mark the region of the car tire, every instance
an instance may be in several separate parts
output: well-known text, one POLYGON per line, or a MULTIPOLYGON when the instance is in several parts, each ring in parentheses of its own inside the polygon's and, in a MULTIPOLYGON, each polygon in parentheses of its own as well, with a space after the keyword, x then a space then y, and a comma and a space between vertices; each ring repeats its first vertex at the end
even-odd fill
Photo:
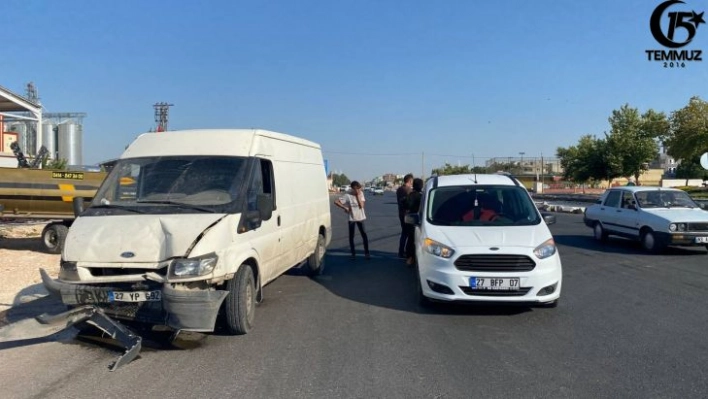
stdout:
POLYGON ((313 253, 309 257, 305 266, 305 274, 309 276, 315 276, 320 275, 324 272, 325 262, 324 257, 326 252, 325 241, 325 237, 319 233, 316 247, 313 253))
POLYGON ((601 222, 596 222, 594 225, 593 229, 594 237, 597 241, 603 242, 607 241, 608 237, 608 234, 602 226, 601 222))
POLYGON ((246 334, 252 329, 255 315, 256 293, 255 281, 252 268, 247 264, 242 264, 236 274, 232 279, 227 281, 227 287, 229 294, 225 301, 226 331, 232 335, 241 335, 246 334))
POLYGON ((45 247, 46 251, 52 254, 58 254, 62 251, 69 228, 63 224, 57 223, 52 223, 45 227, 42 232, 42 240, 45 247))
POLYGON ((647 252, 655 254, 663 251, 664 247, 656 238, 655 233, 651 230, 647 230, 642 233, 641 238, 641 242, 642 246, 647 252))

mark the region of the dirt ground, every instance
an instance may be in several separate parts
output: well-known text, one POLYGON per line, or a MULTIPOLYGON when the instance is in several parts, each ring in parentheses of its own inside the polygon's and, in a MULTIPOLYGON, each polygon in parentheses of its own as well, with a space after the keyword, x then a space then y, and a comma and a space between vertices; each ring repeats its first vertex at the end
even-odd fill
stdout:
POLYGON ((47 222, 27 221, 12 221, 0 220, 0 313, 12 306, 45 296, 48 292, 42 287, 39 269, 44 268, 53 277, 57 277, 59 270, 60 255, 45 253, 40 235, 47 222))

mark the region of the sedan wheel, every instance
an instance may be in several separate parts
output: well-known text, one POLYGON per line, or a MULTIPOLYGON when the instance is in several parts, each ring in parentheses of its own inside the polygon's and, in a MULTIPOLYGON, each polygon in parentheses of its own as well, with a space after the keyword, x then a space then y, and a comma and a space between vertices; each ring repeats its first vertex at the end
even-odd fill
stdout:
POLYGON ((657 253, 662 251, 664 247, 656 239, 654 232, 650 231, 646 231, 643 235, 641 240, 643 248, 647 251, 653 253, 657 253))
POLYGON ((608 237, 608 235, 604 230, 604 229, 601 224, 602 223, 597 222, 594 227, 594 236, 596 240, 601 241, 606 241, 608 237))

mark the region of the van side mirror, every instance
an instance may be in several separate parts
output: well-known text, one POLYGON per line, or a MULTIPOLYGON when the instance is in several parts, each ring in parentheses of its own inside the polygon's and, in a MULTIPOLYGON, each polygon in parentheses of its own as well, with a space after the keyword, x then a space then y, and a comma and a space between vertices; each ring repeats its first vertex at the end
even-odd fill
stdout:
POLYGON ((269 220, 272 216, 273 210, 273 201, 271 196, 267 194, 259 194, 257 197, 257 207, 261 220, 265 221, 269 220))
POLYGON ((542 213, 543 218, 545 223, 548 225, 555 224, 556 222, 556 216, 550 213, 542 213))
POLYGON ((77 217, 84 211, 84 205, 85 199, 82 197, 74 197, 72 201, 72 205, 74 216, 77 217))
POLYGON ((420 215, 416 213, 412 213, 410 214, 406 214, 404 217, 404 221, 406 224, 417 225, 415 226, 420 225, 420 215))

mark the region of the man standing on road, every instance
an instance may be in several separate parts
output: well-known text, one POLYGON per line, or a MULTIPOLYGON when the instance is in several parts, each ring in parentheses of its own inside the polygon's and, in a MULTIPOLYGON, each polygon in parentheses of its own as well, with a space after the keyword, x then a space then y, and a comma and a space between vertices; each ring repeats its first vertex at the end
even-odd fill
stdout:
POLYGON ((404 183, 397 189, 396 193, 398 208, 398 212, 401 229, 401 233, 399 242, 398 255, 399 258, 406 258, 405 250, 408 237, 409 229, 406 228, 404 220, 406 212, 406 200, 412 189, 413 175, 409 173, 404 176, 403 181, 404 183))

